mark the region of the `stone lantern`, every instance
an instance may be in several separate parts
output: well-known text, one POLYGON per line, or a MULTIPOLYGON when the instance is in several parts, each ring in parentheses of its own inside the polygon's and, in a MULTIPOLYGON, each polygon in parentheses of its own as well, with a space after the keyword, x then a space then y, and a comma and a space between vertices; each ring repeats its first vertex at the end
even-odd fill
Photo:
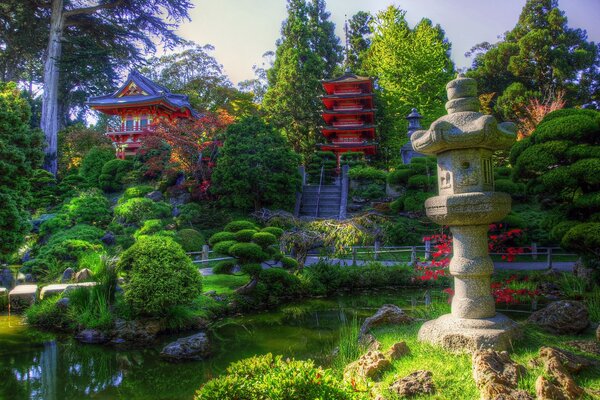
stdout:
POLYGON ((450 272, 454 279, 455 292, 452 302, 451 313, 425 323, 419 332, 419 340, 430 342, 454 351, 471 350, 487 347, 503 350, 509 347, 510 339, 518 333, 517 325, 504 315, 496 313, 494 299, 491 293, 490 278, 493 271, 493 262, 489 256, 487 234, 489 224, 500 220, 509 213, 511 204, 510 195, 494 191, 492 151, 510 148, 516 137, 516 126, 512 123, 498 123, 494 117, 480 113, 475 80, 459 75, 446 85, 448 100, 446 107, 448 114, 433 122, 428 130, 420 130, 413 133, 411 139, 414 150, 424 154, 437 156, 439 195, 427 200, 425 204, 427 216, 437 224, 449 226, 453 236, 453 255, 450 265, 450 272))

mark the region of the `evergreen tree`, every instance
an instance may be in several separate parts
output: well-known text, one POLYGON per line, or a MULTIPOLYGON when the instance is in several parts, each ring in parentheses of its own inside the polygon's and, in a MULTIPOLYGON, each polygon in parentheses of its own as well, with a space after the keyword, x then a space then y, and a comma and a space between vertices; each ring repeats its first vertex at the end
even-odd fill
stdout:
POLYGON ((439 24, 434 26, 430 20, 424 18, 412 29, 408 24, 405 17, 406 12, 397 7, 391 6, 378 13, 371 23, 373 33, 371 44, 366 56, 364 66, 367 73, 377 79, 377 102, 379 126, 378 134, 380 143, 379 156, 386 164, 398 158, 402 144, 406 142, 407 122, 405 118, 410 112, 411 108, 416 107, 424 117, 425 125, 446 113, 444 106, 446 99, 445 84, 454 77, 454 66, 450 58, 451 46, 439 24))
POLYGON ((503 40, 495 44, 483 43, 475 46, 468 54, 475 54, 473 65, 468 74, 477 80, 480 93, 497 93, 498 97, 495 108, 502 118, 515 120, 519 117, 521 110, 529 99, 536 98, 546 101, 552 100, 561 92, 565 92, 567 106, 581 105, 589 103, 599 103, 600 61, 598 47, 595 43, 587 41, 587 36, 585 31, 568 27, 566 14, 559 9, 557 0, 528 0, 523 9, 515 27, 505 35, 503 40))
POLYGON ((348 29, 347 38, 348 44, 346 66, 355 73, 360 74, 362 73, 364 60, 371 43, 370 36, 372 32, 369 23, 372 17, 368 12, 360 11, 352 16, 348 22, 348 29))
POLYGON ((32 130, 29 125, 31 114, 28 103, 22 96, 14 83, 0 83, 0 202, 2 206, 0 210, 0 256, 14 252, 23 241, 25 235, 29 229, 29 216, 26 211, 29 200, 30 185, 29 180, 34 169, 39 167, 43 158, 43 154, 41 150, 42 136, 40 130, 32 130))
POLYGON ((282 36, 278 41, 274 64, 267 74, 269 85, 263 101, 263 107, 272 123, 282 130, 295 151, 306 156, 315 150, 315 145, 320 134, 317 127, 321 124, 319 112, 321 106, 318 96, 321 92, 321 79, 330 77, 341 58, 339 40, 333 33, 333 24, 329 22, 324 1, 316 1, 309 5, 303 0, 288 0, 288 17, 283 23, 281 32, 282 36))

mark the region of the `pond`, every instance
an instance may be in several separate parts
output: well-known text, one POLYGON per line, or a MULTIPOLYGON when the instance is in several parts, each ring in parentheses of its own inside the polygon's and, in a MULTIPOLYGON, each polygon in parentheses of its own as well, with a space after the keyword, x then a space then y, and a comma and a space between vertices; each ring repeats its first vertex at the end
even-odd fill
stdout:
MULTIPOLYGON (((69 338, 58 338, 48 334, 38 332, 24 324, 19 316, 0 315, 0 399, 28 399, 63 400, 88 398, 99 399, 191 399, 202 383, 222 373, 231 362, 259 354, 272 353, 300 359, 313 359, 319 364, 326 366, 332 351, 338 342, 341 328, 356 318, 361 322, 383 304, 391 303, 418 313, 423 311, 424 293, 415 291, 341 295, 325 299, 313 299, 286 305, 275 311, 219 321, 211 332, 214 355, 209 360, 176 364, 164 362, 159 357, 159 352, 166 343, 172 341, 175 337, 165 337, 153 347, 130 350, 118 350, 107 346, 83 345, 69 338)), ((445 303, 445 294, 434 294, 434 303, 445 303)))

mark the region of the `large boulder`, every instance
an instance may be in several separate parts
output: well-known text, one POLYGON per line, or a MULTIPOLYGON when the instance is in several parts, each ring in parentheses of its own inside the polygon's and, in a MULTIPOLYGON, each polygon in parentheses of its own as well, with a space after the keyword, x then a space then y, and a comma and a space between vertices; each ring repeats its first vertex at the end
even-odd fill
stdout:
POLYGON ((94 329, 85 329, 77 334, 74 338, 81 343, 88 344, 98 344, 105 343, 110 339, 104 332, 94 329))
POLYGON ((532 323, 551 333, 560 334, 577 334, 584 330, 590 323, 588 311, 584 304, 578 301, 565 300, 554 302, 542 309, 534 313, 529 317, 528 322, 532 323))
POLYGON ((400 379, 391 384, 389 389, 401 398, 409 397, 418 395, 429 394, 433 394, 435 391, 435 387, 432 378, 432 374, 430 371, 420 370, 421 371, 416 371, 407 376, 400 379))
POLYGON ((525 368, 511 360, 507 352, 498 352, 491 349, 486 349, 473 352, 472 361, 473 377, 481 393, 481 400, 510 399, 518 400, 533 399, 527 392, 517 389, 519 379, 525 372, 525 368))
POLYGON ((359 337, 361 337, 367 333, 371 328, 382 325, 401 324, 409 324, 415 321, 414 319, 406 314, 402 309, 395 305, 388 304, 384 304, 374 315, 366 319, 360 328, 359 337))
POLYGON ((112 344, 126 347, 141 346, 153 343, 156 339, 157 334, 163 329, 160 321, 152 319, 142 319, 129 321, 118 319, 115 322, 114 328, 111 335, 113 338, 111 342, 112 344))
POLYGON ((107 231, 100 240, 106 245, 110 246, 111 245, 115 244, 116 240, 114 233, 107 231))
POLYGON ((203 331, 199 333, 188 337, 178 339, 177 341, 171 343, 164 347, 160 354, 160 356, 168 361, 175 362, 190 360, 199 360, 204 358, 210 354, 209 340, 207 336, 203 331))
POLYGON ((153 191, 145 195, 145 197, 155 202, 158 202, 163 200, 163 196, 161 192, 156 190, 153 191))

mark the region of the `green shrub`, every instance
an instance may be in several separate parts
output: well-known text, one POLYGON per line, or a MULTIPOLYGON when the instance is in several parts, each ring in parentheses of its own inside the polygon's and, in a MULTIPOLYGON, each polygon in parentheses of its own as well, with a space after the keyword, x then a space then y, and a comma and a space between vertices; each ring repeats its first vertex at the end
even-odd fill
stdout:
POLYGON ((300 294, 301 288, 301 284, 299 278, 295 275, 281 268, 268 268, 260 271, 259 280, 266 288, 269 297, 273 300, 269 302, 275 304, 279 303, 279 299, 292 297, 300 294))
POLYGON ((141 198, 154 190, 153 187, 146 185, 140 185, 127 188, 121 198, 119 198, 119 204, 123 203, 130 199, 135 198, 141 198))
POLYGON ((276 244, 277 240, 276 236, 268 232, 256 232, 252 237, 252 242, 258 244, 261 248, 265 249, 272 245, 276 244))
POLYGON ((398 169, 394 170, 388 174, 387 179, 388 184, 393 185, 405 185, 408 183, 408 179, 415 173, 408 168, 398 169))
POLYGON ((235 240, 235 236, 233 233, 229 232, 220 232, 213 234, 209 239, 209 246, 213 246, 220 242, 225 241, 233 241, 235 240))
POLYGON ((525 188, 523 184, 519 183, 516 183, 509 179, 503 179, 499 179, 495 181, 495 191, 507 193, 513 195, 518 195, 523 193, 525 188))
POLYGON ((573 227, 566 232, 563 237, 561 242, 561 246, 567 249, 573 250, 589 258, 597 258, 600 253, 600 223, 596 222, 591 222, 587 223, 582 223, 573 227))
POLYGON ((61 212, 67 215, 73 222, 73 224, 85 224, 103 227, 107 226, 112 218, 110 210, 110 204, 106 198, 96 190, 91 190, 82 193, 78 196, 73 198, 66 204, 62 208, 61 212))
POLYGON ((230 255, 240 259, 241 263, 254 262, 258 262, 263 261, 268 258, 260 246, 254 243, 237 243, 232 246, 229 250, 230 255))
POLYGON ((45 299, 33 304, 32 306, 25 310, 25 316, 27 323, 40 329, 64 331, 74 327, 74 322, 70 317, 68 313, 58 307, 56 303, 61 299, 61 296, 52 296, 51 298, 45 299))
POLYGON ((197 230, 193 229, 182 229, 175 234, 175 239, 183 248, 187 252, 200 251, 205 243, 204 237, 197 230))
POLYGON ((560 242, 568 231, 572 228, 576 226, 581 222, 577 221, 567 220, 565 221, 561 221, 555 224, 550 231, 549 238, 555 243, 560 243, 560 242))
POLYGON ((385 197, 385 192, 380 184, 369 184, 367 187, 359 189, 355 191, 355 195, 367 199, 372 200, 376 200, 385 197))
POLYGON ((280 356, 274 357, 270 354, 262 356, 257 356, 231 364, 224 375, 210 381, 200 388, 194 400, 236 399, 258 399, 280 400, 307 399, 348 400, 356 398, 351 389, 346 387, 343 383, 337 380, 331 372, 315 366, 312 361, 303 361, 285 360, 280 356))
POLYGON ((231 260, 225 260, 218 262, 213 268, 213 273, 216 274, 231 274, 236 265, 237 265, 235 261, 231 260))
POLYGON ((293 258, 289 257, 282 257, 280 261, 281 261, 282 265, 283 268, 289 270, 294 270, 298 268, 298 261, 293 258))
POLYGON ((284 231, 284 230, 278 227, 273 226, 269 226, 262 229, 261 228, 261 232, 265 232, 269 233, 273 235, 278 239, 279 238, 283 235, 284 231))
POLYGON ((99 183, 98 181, 100 174, 101 176, 103 166, 109 161, 115 159, 115 153, 113 149, 101 147, 93 147, 84 157, 79 170, 79 174, 86 179, 89 184, 97 187, 99 183))
POLYGON ((236 243, 239 243, 234 240, 226 240, 216 243, 213 247, 213 251, 219 254, 224 255, 229 255, 230 250, 232 246, 238 244, 236 243))
POLYGON ((134 233, 134 237, 137 238, 142 235, 152 235, 157 233, 163 229, 164 225, 160 219, 151 219, 145 221, 140 229, 139 229, 134 233))
POLYGON ((102 168, 101 173, 98 178, 99 187, 105 191, 110 192, 115 192, 121 190, 123 186, 123 180, 126 175, 132 168, 132 162, 128 160, 114 159, 105 163, 102 168))
POLYGON ((155 202, 147 198, 132 198, 118 205, 114 208, 114 215, 122 221, 126 223, 134 223, 138 225, 149 219, 157 219, 169 217, 171 214, 171 209, 169 205, 163 202, 155 202))
POLYGON ((253 237, 257 232, 256 230, 252 229, 243 229, 238 231, 234 233, 235 239, 239 242, 251 242, 253 237))
POLYGON ((231 220, 229 210, 223 207, 218 206, 217 202, 204 200, 200 203, 188 203, 180 207, 181 212, 176 218, 176 223, 179 228, 194 228, 200 230, 210 230, 224 226, 227 222, 231 220))
POLYGON ((246 274, 253 277, 257 276, 261 275, 260 274, 263 270, 262 265, 259 263, 247 263, 241 265, 241 271, 246 274))
POLYGON ((405 217, 400 217, 394 222, 384 223, 383 228, 384 240, 387 245, 420 245, 424 236, 432 234, 437 229, 435 225, 427 221, 405 217))
POLYGON ((349 170, 349 177, 354 180, 366 181, 370 181, 374 183, 378 183, 381 184, 386 182, 387 172, 382 170, 377 169, 372 167, 367 167, 357 166, 349 170))
POLYGON ((119 270, 126 272, 128 279, 124 295, 126 300, 135 312, 140 315, 157 316, 165 313, 172 306, 190 304, 201 292, 201 276, 196 268, 181 246, 171 239, 158 236, 143 236, 128 249, 122 253, 118 265, 119 270))
POLYGON ((43 237, 69 228, 72 224, 72 220, 68 215, 64 214, 58 214, 53 217, 43 222, 40 226, 39 230, 39 234, 43 237))
POLYGON ((405 200, 404 196, 402 196, 392 201, 389 205, 392 212, 396 213, 400 212, 404 210, 404 200, 405 200))
POLYGON ((253 222, 244 220, 236 220, 238 221, 233 221, 229 223, 225 226, 224 231, 228 232, 232 232, 234 233, 243 230, 256 230, 257 228, 253 222))

